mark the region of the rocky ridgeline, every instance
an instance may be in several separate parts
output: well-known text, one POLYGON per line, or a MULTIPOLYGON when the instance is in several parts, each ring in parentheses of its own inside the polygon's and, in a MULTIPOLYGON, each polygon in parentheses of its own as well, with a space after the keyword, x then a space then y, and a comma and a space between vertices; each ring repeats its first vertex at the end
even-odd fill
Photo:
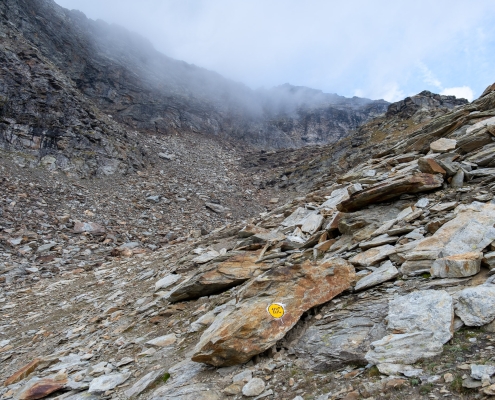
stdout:
POLYGON ((122 28, 87 19, 81 12, 65 10, 52 0, 5 0, 0 3, 1 48, 0 61, 0 148, 30 155, 32 163, 49 163, 61 168, 70 168, 85 177, 129 173, 143 168, 157 155, 142 145, 147 135, 178 136, 204 135, 212 140, 219 139, 261 149, 299 147, 314 144, 334 143, 365 122, 385 112, 388 105, 387 101, 344 97, 307 88, 284 85, 267 91, 254 91, 241 84, 226 79, 215 73, 168 57, 155 50, 147 40, 122 28))
MULTIPOLYGON (((310 192, 247 221, 227 225, 150 251, 122 252, 88 268, 61 269, 58 274, 30 279, 16 277, 0 282, 0 355, 3 399, 55 398, 60 399, 138 398, 149 399, 213 399, 234 398, 317 399, 478 398, 495 395, 495 242, 494 167, 495 92, 488 90, 480 99, 434 119, 389 148, 334 178, 327 176, 310 192), (284 306, 285 313, 279 320, 271 316, 267 307, 274 303, 284 306)), ((88 239, 98 235, 80 221, 88 239)), ((45 256, 56 255, 57 248, 46 248, 45 256)))

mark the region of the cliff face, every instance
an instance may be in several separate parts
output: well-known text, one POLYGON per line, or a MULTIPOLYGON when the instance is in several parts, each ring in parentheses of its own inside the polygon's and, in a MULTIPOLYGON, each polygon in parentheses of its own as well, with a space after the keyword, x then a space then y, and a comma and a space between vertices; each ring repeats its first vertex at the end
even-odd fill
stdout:
MULTIPOLYGON (((146 165, 145 155, 136 136, 104 114, 87 98, 81 93, 73 82, 37 48, 24 38, 21 32, 11 24, 5 13, 6 2, 0 5, 1 12, 0 71, 0 148, 10 151, 19 151, 34 163, 40 160, 44 163, 75 170, 81 175, 102 175, 127 172, 133 169, 139 169, 146 165)), ((19 19, 20 25, 24 19, 19 19)))
POLYGON ((109 153, 99 145, 104 141, 108 148, 109 136, 121 141, 126 153, 136 159, 131 164, 143 164, 142 155, 131 148, 140 147, 123 131, 130 130, 163 135, 197 133, 263 148, 283 148, 335 142, 363 123, 386 110, 387 102, 355 98, 349 99, 320 91, 286 85, 267 91, 254 91, 241 84, 230 81, 213 72, 168 57, 156 51, 148 41, 122 28, 87 19, 81 12, 65 10, 50 0, 5 0, 0 5, 3 40, 2 49, 2 82, 0 90, 3 123, 0 134, 4 146, 35 149, 39 144, 42 149, 64 150, 64 157, 73 159, 73 149, 83 146, 83 151, 109 153))

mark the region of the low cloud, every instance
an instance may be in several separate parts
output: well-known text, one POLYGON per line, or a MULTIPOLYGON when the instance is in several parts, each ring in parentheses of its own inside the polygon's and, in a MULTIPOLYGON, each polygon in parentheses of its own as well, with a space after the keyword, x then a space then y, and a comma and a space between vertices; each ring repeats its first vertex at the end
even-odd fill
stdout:
POLYGON ((244 83, 253 88, 277 86, 286 82, 352 97, 356 87, 360 96, 396 101, 401 96, 419 93, 426 89, 434 92, 449 91, 469 86, 471 91, 455 92, 472 98, 493 81, 494 47, 495 29, 493 0, 478 0, 475 7, 467 7, 464 0, 418 0, 413 2, 350 0, 346 2, 282 0, 257 0, 243 1, 221 0, 104 0, 54 0, 61 5, 82 10, 91 18, 119 24, 150 39, 156 48, 169 56, 213 70, 227 77, 244 83))
POLYGON ((474 98, 474 93, 472 89, 468 86, 463 86, 459 87, 446 88, 440 92, 440 94, 445 95, 453 95, 457 97, 458 98, 464 98, 471 102, 474 98))

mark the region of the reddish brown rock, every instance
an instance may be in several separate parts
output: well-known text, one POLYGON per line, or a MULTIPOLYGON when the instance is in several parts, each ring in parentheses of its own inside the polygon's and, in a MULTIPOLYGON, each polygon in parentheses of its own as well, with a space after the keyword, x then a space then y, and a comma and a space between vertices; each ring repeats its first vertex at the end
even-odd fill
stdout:
POLYGON ((59 374, 49 377, 41 378, 35 377, 29 380, 26 384, 14 397, 18 400, 32 400, 41 399, 58 390, 64 388, 67 383, 67 375, 63 374, 59 374))
POLYGON ((424 173, 435 174, 442 174, 444 177, 446 174, 446 170, 439 165, 433 158, 429 158, 423 157, 418 159, 418 166, 420 171, 424 173))
POLYGON ((443 183, 443 176, 438 174, 417 173, 419 174, 403 176, 398 178, 393 178, 372 186, 362 191, 355 193, 336 207, 343 212, 350 212, 358 210, 363 207, 371 204, 388 200, 399 196, 406 193, 416 193, 430 190, 441 187, 443 183))
POLYGON ((346 260, 335 258, 318 265, 309 261, 292 267, 282 266, 268 271, 248 284, 241 293, 240 303, 222 312, 203 335, 195 350, 192 360, 217 366, 228 366, 246 362, 256 355, 270 348, 288 332, 298 321, 303 313, 313 307, 326 302, 350 287, 355 279, 355 270, 346 260), (275 319, 268 313, 267 308, 272 303, 284 304, 285 313, 281 319, 275 319))
POLYGON ((247 224, 243 229, 238 232, 238 237, 242 238, 246 238, 257 234, 265 234, 269 232, 269 230, 252 224, 247 224))
POLYGON ((203 268, 190 278, 179 285, 170 295, 168 300, 172 302, 194 299, 223 291, 243 283, 249 279, 258 275, 268 268, 267 264, 263 263, 255 263, 258 259, 260 252, 255 252, 236 255, 224 262, 203 268))
POLYGON ((4 386, 8 386, 21 380, 24 379, 30 375, 37 367, 40 363, 42 359, 36 358, 28 364, 24 366, 12 375, 5 381, 4 386))

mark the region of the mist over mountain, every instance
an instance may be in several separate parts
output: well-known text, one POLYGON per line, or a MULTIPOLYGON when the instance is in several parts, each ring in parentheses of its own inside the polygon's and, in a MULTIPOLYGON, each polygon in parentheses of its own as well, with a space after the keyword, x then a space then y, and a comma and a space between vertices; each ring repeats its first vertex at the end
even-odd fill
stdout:
MULTIPOLYGON (((351 99, 313 89, 286 84, 270 89, 254 91, 242 84, 226 79, 214 72, 170 58, 156 51, 148 40, 117 26, 87 19, 82 12, 66 10, 51 0, 5 0, 0 6, 4 33, 15 38, 9 50, 19 58, 22 53, 24 66, 34 54, 39 54, 46 62, 44 69, 56 69, 78 92, 79 98, 91 101, 98 109, 126 127, 143 132, 184 135, 191 132, 209 135, 267 149, 292 147, 335 142, 366 121, 386 111, 388 103, 382 100, 375 101, 355 97, 351 99), (23 38, 24 45, 32 47, 30 51, 20 50, 18 38, 23 38)), ((9 99, 4 103, 4 115, 8 109, 31 115, 26 122, 41 129, 68 127, 59 121, 39 122, 43 106, 39 101, 28 110, 23 108, 23 102, 5 85, 1 93, 9 99)), ((39 90, 32 87, 36 79, 27 80, 21 85, 30 86, 33 93, 39 90)), ((52 90, 60 92, 63 88, 49 87, 50 96, 57 96, 52 90)))

